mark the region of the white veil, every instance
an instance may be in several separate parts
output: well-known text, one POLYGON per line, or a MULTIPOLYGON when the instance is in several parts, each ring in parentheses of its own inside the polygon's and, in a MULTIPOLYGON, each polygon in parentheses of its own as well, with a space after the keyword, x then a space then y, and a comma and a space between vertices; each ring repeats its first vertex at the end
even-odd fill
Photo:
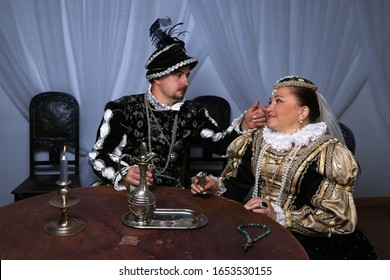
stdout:
POLYGON ((319 121, 322 121, 326 123, 327 127, 327 134, 328 134, 336 138, 345 145, 345 140, 344 138, 338 121, 334 114, 332 109, 330 105, 321 93, 316 92, 319 105, 320 109, 320 114, 319 121))

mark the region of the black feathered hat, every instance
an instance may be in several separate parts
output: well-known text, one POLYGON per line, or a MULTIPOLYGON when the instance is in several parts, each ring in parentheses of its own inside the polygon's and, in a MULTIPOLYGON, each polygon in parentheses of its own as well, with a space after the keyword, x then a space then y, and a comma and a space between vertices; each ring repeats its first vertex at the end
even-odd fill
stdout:
POLYGON ((178 23, 169 29, 163 30, 160 29, 161 26, 167 26, 171 25, 171 19, 167 17, 168 18, 160 18, 155 21, 150 28, 150 36, 152 39, 152 43, 156 46, 157 50, 150 56, 145 66, 147 70, 146 77, 149 80, 161 77, 167 75, 181 67, 189 65, 191 70, 197 65, 198 61, 197 59, 189 56, 185 49, 185 43, 177 37, 185 32, 179 32, 175 29, 178 25, 182 25, 184 23, 178 23))

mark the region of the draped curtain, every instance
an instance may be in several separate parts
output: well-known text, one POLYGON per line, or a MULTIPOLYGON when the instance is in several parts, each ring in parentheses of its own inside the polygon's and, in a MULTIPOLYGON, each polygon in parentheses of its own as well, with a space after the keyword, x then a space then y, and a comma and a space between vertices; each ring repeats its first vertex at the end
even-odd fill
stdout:
MULTIPOLYGON (((386 30, 390 23, 390 2, 385 0, 346 0, 342 1, 322 0, 167 0, 109 0, 0 0, 0 94, 8 96, 18 113, 28 120, 28 106, 31 98, 39 92, 52 90, 68 92, 76 97, 81 108, 80 131, 82 181, 87 185, 94 178, 88 162, 88 154, 94 142, 97 128, 106 102, 124 95, 144 92, 148 85, 145 75, 144 64, 154 49, 148 36, 148 29, 156 18, 170 16, 174 23, 183 22, 183 29, 188 31, 182 39, 186 42, 187 51, 201 61, 191 74, 193 81, 189 92, 192 97, 203 94, 197 89, 206 87, 202 82, 195 83, 197 76, 208 70, 218 80, 205 81, 208 87, 218 84, 219 94, 224 96, 242 112, 256 100, 267 103, 274 82, 285 75, 303 75, 319 85, 319 90, 332 105, 337 116, 341 118, 351 110, 350 106, 365 90, 375 94, 373 101, 384 138, 390 139, 390 119, 388 113, 390 106, 390 33, 386 30)), ((9 148, 19 145, 15 139, 2 139, 9 148)), ((360 127, 367 125, 355 124, 360 127)))

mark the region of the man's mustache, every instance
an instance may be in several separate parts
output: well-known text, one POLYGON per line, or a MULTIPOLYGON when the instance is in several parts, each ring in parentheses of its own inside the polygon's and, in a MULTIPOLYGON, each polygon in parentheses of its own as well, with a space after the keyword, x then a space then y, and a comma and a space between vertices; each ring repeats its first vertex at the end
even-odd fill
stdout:
POLYGON ((188 87, 186 86, 182 86, 184 87, 181 87, 180 86, 179 91, 183 91, 186 92, 188 87))

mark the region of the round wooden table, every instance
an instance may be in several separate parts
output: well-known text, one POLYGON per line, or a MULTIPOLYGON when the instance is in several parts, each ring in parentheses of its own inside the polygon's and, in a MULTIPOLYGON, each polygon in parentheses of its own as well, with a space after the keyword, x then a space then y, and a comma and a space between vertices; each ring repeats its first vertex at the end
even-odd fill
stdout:
MULTIPOLYGON (((75 260, 86 259, 98 260, 103 259, 135 259, 139 260, 154 259, 192 259, 196 260, 261 259, 308 259, 305 251, 298 241, 287 230, 271 219, 244 209, 242 204, 231 200, 212 195, 200 196, 193 196, 188 189, 180 189, 164 187, 157 187, 151 188, 157 199, 157 208, 188 209, 205 214, 209 220, 206 226, 194 229, 141 229, 129 227, 122 223, 121 217, 128 212, 127 191, 118 192, 114 190, 112 186, 102 186, 98 187, 85 187, 71 190, 71 195, 80 199, 79 203, 68 209, 69 217, 79 219, 85 222, 85 229, 74 235, 62 237, 50 235, 44 231, 45 224, 60 217, 60 210, 49 205, 49 200, 58 194, 50 193, 19 201, 0 208, 0 241, 1 245, 0 258, 4 260, 9 259, 52 259, 56 260, 71 259, 75 260), (271 229, 271 234, 257 242, 246 252, 241 248, 246 240, 245 235, 236 230, 238 225, 250 223, 265 224, 271 229)), ((265 231, 260 228, 251 228, 247 231, 254 237, 265 231)))

